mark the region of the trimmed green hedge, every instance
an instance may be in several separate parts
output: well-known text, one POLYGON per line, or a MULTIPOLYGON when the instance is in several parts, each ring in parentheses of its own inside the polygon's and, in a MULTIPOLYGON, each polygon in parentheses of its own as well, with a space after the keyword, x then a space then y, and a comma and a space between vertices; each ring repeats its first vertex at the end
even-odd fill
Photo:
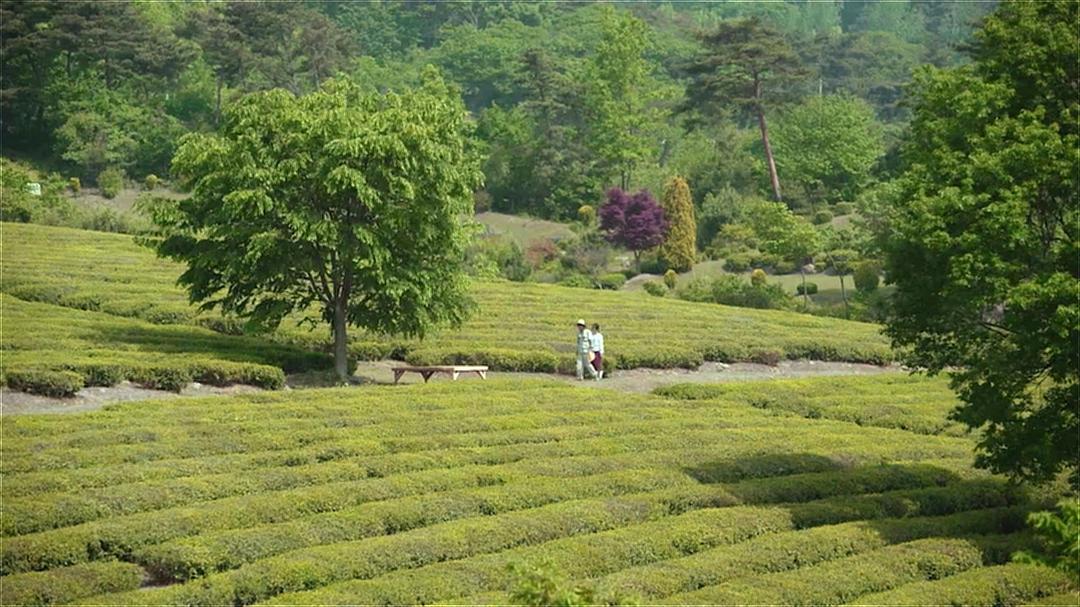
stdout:
POLYGON ((80 374, 69 371, 60 371, 37 369, 16 369, 5 371, 5 380, 8 386, 12 389, 45 396, 58 397, 71 397, 84 387, 84 379, 80 374))
POLYGON ((663 599, 665 604, 832 604, 845 602, 866 593, 892 588, 914 581, 939 578, 978 567, 982 562, 982 553, 976 544, 966 540, 930 538, 912 541, 796 570, 737 580, 691 592, 672 595, 663 599))
POLYGON ((142 584, 144 577, 142 568, 135 564, 112 561, 99 561, 39 572, 9 575, 0 579, 0 605, 53 605, 69 603, 78 599, 99 594, 125 591, 137 589, 142 584))
MULTIPOLYGON (((1047 597, 1075 588, 1078 584, 1077 578, 1060 571, 1039 565, 1011 563, 999 566, 982 568, 939 579, 911 583, 888 591, 860 596, 851 603, 861 605, 907 605, 920 604, 987 605, 1007 606, 1030 604, 1036 599, 1047 597)), ((1076 605, 1076 594, 1064 596, 1069 602, 1057 604, 1076 605)))

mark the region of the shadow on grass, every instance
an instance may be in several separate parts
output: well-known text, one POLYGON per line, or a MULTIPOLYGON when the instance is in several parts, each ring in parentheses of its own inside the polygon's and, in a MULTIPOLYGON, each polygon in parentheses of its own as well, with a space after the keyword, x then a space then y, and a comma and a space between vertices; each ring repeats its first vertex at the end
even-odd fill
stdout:
POLYGON ((726 483, 758 478, 764 478, 806 473, 832 471, 848 469, 850 465, 838 459, 814 454, 781 454, 777 453, 732 460, 724 460, 702 464, 694 467, 684 468, 684 472, 701 483, 726 483))

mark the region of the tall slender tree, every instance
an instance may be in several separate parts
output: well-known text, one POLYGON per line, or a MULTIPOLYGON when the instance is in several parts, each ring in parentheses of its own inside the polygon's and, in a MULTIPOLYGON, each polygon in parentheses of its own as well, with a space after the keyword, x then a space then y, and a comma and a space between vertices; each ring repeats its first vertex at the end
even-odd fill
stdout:
POLYGON ((781 186, 769 138, 766 111, 768 107, 785 101, 797 84, 808 75, 796 53, 779 32, 755 17, 722 22, 715 30, 701 34, 700 39, 705 48, 684 70, 690 78, 686 99, 680 110, 715 116, 724 114, 726 107, 734 105, 754 118, 760 131, 773 197, 778 201, 782 201, 781 186))
POLYGON ((677 176, 668 181, 662 199, 662 205, 668 224, 668 233, 660 249, 660 257, 672 268, 680 272, 690 271, 696 259, 696 236, 697 230, 692 197, 688 183, 683 177, 677 176))

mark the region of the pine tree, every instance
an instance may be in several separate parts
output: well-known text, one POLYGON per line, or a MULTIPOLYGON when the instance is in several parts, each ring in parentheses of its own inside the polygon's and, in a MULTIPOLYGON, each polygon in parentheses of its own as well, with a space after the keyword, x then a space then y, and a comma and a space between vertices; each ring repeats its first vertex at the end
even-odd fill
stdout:
POLYGON ((668 182, 662 200, 662 205, 670 227, 667 236, 660 250, 660 257, 670 266, 681 273, 690 270, 696 259, 696 222, 690 189, 685 179, 677 176, 668 182))

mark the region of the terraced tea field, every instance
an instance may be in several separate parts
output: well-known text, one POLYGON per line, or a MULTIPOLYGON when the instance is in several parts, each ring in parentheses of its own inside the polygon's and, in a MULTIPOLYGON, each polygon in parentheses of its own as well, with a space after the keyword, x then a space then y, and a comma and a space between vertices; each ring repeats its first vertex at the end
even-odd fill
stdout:
POLYGON ((744 384, 718 393, 688 386, 666 389, 677 398, 621 394, 548 382, 491 381, 378 388, 318 390, 118 405, 86 415, 9 417, 2 427, 4 508, 0 523, 0 597, 3 603, 170 604, 505 603, 516 580, 508 566, 547 563, 571 580, 652 603, 897 603, 954 601, 1012 604, 1072 591, 1067 576, 1048 569, 1007 563, 1010 552, 1032 544, 1022 522, 1032 500, 1020 489, 970 468, 972 441, 942 420, 955 402, 943 382, 895 375, 744 384), (851 407, 883 410, 892 404, 892 415, 850 420, 851 407), (794 394, 809 398, 797 408, 782 406, 794 394))
MULTIPOLYGON (((315 357, 304 358, 301 351, 326 352, 327 329, 310 330, 287 321, 277 332, 259 337, 238 338, 238 324, 209 313, 198 313, 175 283, 182 267, 155 257, 128 236, 24 224, 3 224, 3 247, 0 254, 5 309, 16 315, 35 315, 33 326, 12 323, 4 348, 20 353, 9 360, 4 373, 32 364, 52 370, 66 368, 85 375, 87 356, 99 363, 126 365, 135 351, 141 359, 163 365, 178 352, 199 353, 200 361, 178 363, 180 377, 205 375, 212 366, 195 364, 209 360, 272 365, 290 370, 315 366, 315 357), (63 352, 94 351, 67 365, 63 352), (217 338, 203 328, 219 331, 217 338), (156 330, 150 324, 170 326, 156 330)), ((566 372, 572 368, 573 320, 582 316, 605 324, 608 350, 619 367, 693 368, 703 361, 766 361, 784 357, 880 363, 890 360, 891 351, 875 325, 782 312, 753 310, 652 298, 641 294, 572 289, 549 285, 510 283, 477 283, 473 290, 479 306, 473 318, 458 330, 446 330, 423 341, 399 341, 355 332, 351 347, 354 355, 365 360, 383 358, 393 354, 416 364, 445 363, 486 363, 499 370, 566 372)), ((140 372, 125 366, 124 376, 138 376, 140 372)))

